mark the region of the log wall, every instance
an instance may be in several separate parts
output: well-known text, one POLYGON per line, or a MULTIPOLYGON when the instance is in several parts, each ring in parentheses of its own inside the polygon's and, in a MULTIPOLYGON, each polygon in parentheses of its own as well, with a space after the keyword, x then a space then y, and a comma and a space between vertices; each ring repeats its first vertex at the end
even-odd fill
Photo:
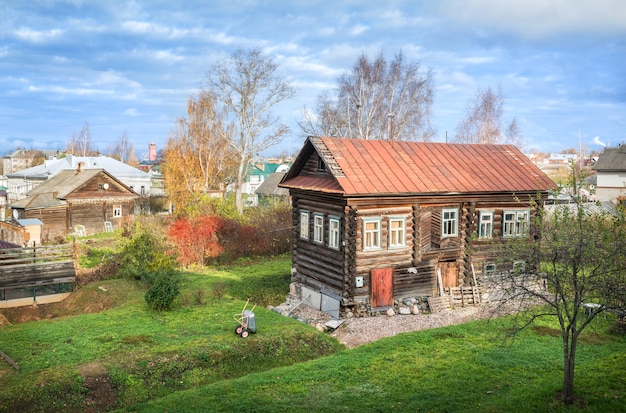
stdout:
MULTIPOLYGON (((474 285, 476 276, 480 276, 484 262, 490 261, 490 240, 477 240, 479 212, 483 210, 493 211, 493 226, 495 237, 502 232, 502 220, 503 210, 529 209, 509 194, 471 197, 409 198, 368 198, 348 199, 332 194, 314 194, 292 190, 293 214, 294 281, 341 300, 343 314, 349 309, 358 313, 371 313, 371 273, 373 269, 392 268, 394 298, 437 296, 440 291, 437 278, 437 268, 458 269, 458 287, 474 285), (363 219, 380 219, 380 249, 363 250, 363 219), (401 248, 389 248, 389 217, 406 217, 405 246, 401 248), (458 234, 454 237, 441 237, 441 223, 442 209, 453 208, 458 210, 458 234), (339 251, 328 247, 328 216, 338 217, 341 221, 341 238, 339 251), (321 213, 324 217, 324 244, 315 243, 313 239, 314 213, 321 213), (300 239, 300 210, 307 210, 310 214, 310 240, 300 239), (363 286, 356 287, 356 277, 363 278, 363 286)), ((310 158, 308 165, 311 174, 319 173, 317 161, 310 158)))

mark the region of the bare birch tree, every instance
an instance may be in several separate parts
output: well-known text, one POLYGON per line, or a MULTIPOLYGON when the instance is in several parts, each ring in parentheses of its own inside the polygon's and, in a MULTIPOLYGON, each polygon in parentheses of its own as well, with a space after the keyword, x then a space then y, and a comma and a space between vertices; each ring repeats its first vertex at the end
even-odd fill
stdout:
POLYGON ((623 209, 618 208, 616 215, 594 213, 586 209, 579 196, 575 204, 559 205, 549 214, 538 215, 533 226, 538 229, 533 239, 510 242, 495 243, 495 256, 501 257, 497 265, 503 270, 490 283, 503 295, 499 304, 501 308, 513 309, 516 313, 510 326, 510 333, 515 334, 540 319, 546 317, 556 319, 560 327, 563 355, 563 386, 562 395, 564 403, 572 404, 575 398, 574 387, 576 356, 581 334, 597 316, 607 311, 616 313, 623 318, 626 312, 626 216, 623 209))
POLYGON ((88 122, 86 121, 81 131, 78 135, 74 132, 72 133, 71 137, 66 146, 66 152, 79 156, 91 156, 97 154, 97 152, 92 146, 91 138, 90 129, 88 122))
POLYGON ((168 139, 164 154, 164 162, 163 173, 170 198, 179 210, 184 211, 192 204, 196 203, 201 195, 213 191, 223 190, 230 178, 235 160, 234 152, 230 147, 234 126, 226 121, 226 112, 218 103, 215 95, 207 91, 202 90, 196 98, 189 98, 187 104, 187 118, 181 118, 176 121, 176 128, 168 139))
POLYGON ((514 118, 508 126, 504 129, 502 124, 503 120, 505 99, 501 88, 494 92, 490 87, 485 90, 477 90, 475 98, 468 104, 467 109, 466 117, 459 122, 453 142, 460 143, 503 144, 512 144, 519 147, 523 147, 523 138, 521 134, 517 120, 514 118))
POLYGON ((125 130, 115 145, 111 153, 113 157, 124 163, 135 166, 138 164, 137 158, 134 152, 135 151, 134 146, 132 142, 128 137, 126 130, 125 130))
POLYGON ((319 96, 315 113, 305 109, 302 119, 299 123, 301 128, 306 135, 320 135, 366 139, 411 140, 428 141, 433 135, 430 119, 434 93, 432 70, 423 71, 419 63, 407 61, 402 53, 396 54, 393 60, 387 61, 382 51, 372 62, 363 54, 358 58, 350 72, 343 75, 338 79, 337 95, 332 97, 325 93, 319 96))
POLYGON ((215 94, 217 101, 224 105, 229 117, 234 120, 236 130, 229 142, 238 159, 238 166, 234 185, 236 206, 239 211, 243 212, 242 186, 254 155, 267 149, 280 142, 289 130, 288 126, 279 122, 279 118, 273 114, 273 109, 277 104, 294 97, 295 91, 288 82, 281 78, 277 73, 278 65, 268 56, 258 49, 238 49, 228 58, 220 61, 213 65, 207 76, 207 82, 210 90, 215 94))

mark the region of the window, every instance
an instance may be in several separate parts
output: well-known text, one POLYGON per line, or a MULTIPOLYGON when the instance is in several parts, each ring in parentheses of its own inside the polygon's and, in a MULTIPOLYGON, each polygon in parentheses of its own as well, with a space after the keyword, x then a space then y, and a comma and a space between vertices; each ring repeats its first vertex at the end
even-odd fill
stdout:
POLYGON ((338 218, 330 217, 329 216, 328 245, 329 247, 335 249, 339 249, 340 235, 340 221, 338 218))
POLYGON ((324 219, 323 215, 318 214, 314 214, 314 233, 313 238, 315 242, 319 243, 323 243, 323 233, 324 219))
POLYGON ((405 234, 406 218, 401 218, 394 217, 389 219, 389 248, 399 248, 405 246, 405 234))
POLYGON ((363 219, 363 250, 373 250, 381 248, 381 240, 380 233, 381 221, 378 217, 377 219, 363 219))
POLYGON ((326 170, 326 165, 322 158, 320 156, 318 159, 318 171, 322 172, 326 170))
POLYGON ((522 211, 504 211, 503 216, 503 237, 518 237, 523 236, 528 234, 529 226, 529 210, 524 210, 522 211))
POLYGON ((140 188, 140 193, 141 195, 145 195, 145 186, 142 185, 140 188))
POLYGON ((113 216, 117 218, 122 217, 122 206, 120 205, 114 205, 113 208, 113 216))
POLYGON ((521 260, 516 260, 515 262, 514 260, 512 267, 513 273, 518 274, 524 273, 526 270, 526 265, 525 261, 521 260))
POLYGON ((493 263, 486 263, 483 271, 486 275, 490 275, 496 272, 496 265, 493 263))
POLYGON ((458 225, 458 209, 443 209, 442 214, 442 237, 450 237, 457 236, 458 230, 457 231, 458 225))
POLYGON ((300 238, 309 240, 309 212, 305 211, 301 211, 300 216, 300 238))
POLYGON ((491 238, 493 234, 493 211, 479 211, 479 238, 491 238))

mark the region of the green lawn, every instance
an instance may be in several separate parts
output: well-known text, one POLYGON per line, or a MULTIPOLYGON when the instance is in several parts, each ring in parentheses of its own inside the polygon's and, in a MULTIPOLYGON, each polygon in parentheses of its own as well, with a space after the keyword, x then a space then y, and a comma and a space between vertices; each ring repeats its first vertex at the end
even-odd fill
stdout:
POLYGON ((385 412, 389 411, 472 412, 626 412, 626 339, 607 334, 612 320, 597 319, 583 338, 577 361, 577 391, 583 407, 564 408, 556 398, 562 382, 562 349, 551 325, 523 332, 514 342, 502 343, 500 322, 480 322, 399 335, 348 351, 333 338, 295 320, 280 316, 264 307, 281 303, 289 290, 290 257, 284 256, 273 259, 185 273, 181 293, 172 312, 150 312, 143 299, 144 290, 131 282, 115 279, 84 286, 91 300, 108 298, 117 304, 103 312, 0 327, 0 349, 21 365, 20 373, 0 362, 0 412, 29 411, 84 411, 89 399, 80 372, 87 365, 95 364, 106 369, 116 402, 105 408, 145 412, 247 411, 256 412, 385 412), (255 304, 258 332, 243 340, 234 334, 234 314, 239 314, 247 298, 255 304))
MULTIPOLYGON (((214 412, 248 411, 261 412, 473 412, 626 412, 626 344, 624 340, 596 332, 586 335, 593 343, 580 346, 577 370, 577 392, 584 407, 576 406, 565 408, 555 397, 561 387, 562 371, 560 338, 545 334, 546 329, 530 330, 522 334, 512 343, 503 343, 499 335, 499 325, 494 322, 479 321, 463 325, 403 334, 351 350, 346 350, 327 357, 287 367, 275 369, 172 394, 160 399, 127 409, 140 412, 194 412, 199 411, 214 412)), ((598 330, 604 330, 605 324, 599 323, 598 330)))

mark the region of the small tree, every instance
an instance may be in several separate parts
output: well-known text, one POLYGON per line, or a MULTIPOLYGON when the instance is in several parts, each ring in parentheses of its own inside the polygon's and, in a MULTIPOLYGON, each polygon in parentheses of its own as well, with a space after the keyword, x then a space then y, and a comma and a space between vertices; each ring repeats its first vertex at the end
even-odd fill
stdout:
POLYGON ((521 147, 523 144, 523 138, 516 119, 514 117, 510 124, 504 129, 502 123, 505 99, 501 88, 494 92, 490 87, 485 90, 477 90, 475 98, 468 104, 466 117, 459 122, 453 142, 462 143, 499 144, 511 144, 521 147))
MULTIPOLYGON (((500 273, 493 285, 505 293, 500 305, 503 309, 515 303, 515 310, 523 310, 516 314, 511 332, 513 334, 530 325, 536 320, 543 317, 553 317, 557 319, 560 327, 563 347, 563 400, 567 405, 574 402, 574 376, 577 350, 581 333, 599 314, 608 310, 623 311, 626 287, 626 220, 623 210, 618 209, 617 215, 590 213, 579 197, 574 204, 558 206, 549 214, 538 214, 533 227, 538 230, 531 233, 531 240, 494 243, 494 253, 501 258, 498 264, 510 270, 500 273), (594 304, 584 308, 585 302, 594 304)), ((571 181, 575 194, 577 188, 574 169, 572 169, 571 181)))

